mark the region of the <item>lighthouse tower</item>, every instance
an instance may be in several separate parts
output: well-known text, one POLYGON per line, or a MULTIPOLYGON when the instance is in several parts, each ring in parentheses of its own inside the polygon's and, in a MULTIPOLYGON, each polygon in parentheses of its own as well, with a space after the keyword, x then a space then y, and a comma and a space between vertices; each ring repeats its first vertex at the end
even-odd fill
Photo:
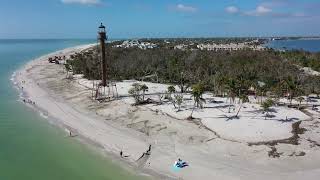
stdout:
POLYGON ((107 38, 106 32, 106 28, 101 22, 101 24, 98 29, 98 40, 99 42, 97 48, 98 48, 98 52, 97 54, 100 60, 101 64, 101 71, 102 73, 101 82, 97 83, 93 80, 93 84, 92 95, 93 98, 100 101, 108 99, 110 100, 118 97, 117 86, 116 88, 116 83, 111 81, 111 79, 107 80, 107 72, 106 51, 106 44, 105 44, 108 37, 107 38))
POLYGON ((107 85, 107 81, 106 62, 105 45, 105 40, 107 40, 106 31, 106 27, 101 23, 98 30, 98 38, 100 42, 101 54, 101 66, 102 76, 102 80, 101 85, 104 87, 108 86, 107 85))

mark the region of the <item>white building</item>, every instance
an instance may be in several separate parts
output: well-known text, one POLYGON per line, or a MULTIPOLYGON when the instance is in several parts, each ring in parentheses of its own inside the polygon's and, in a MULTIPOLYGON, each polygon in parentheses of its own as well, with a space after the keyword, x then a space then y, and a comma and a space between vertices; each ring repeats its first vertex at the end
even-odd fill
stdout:
POLYGON ((224 44, 218 44, 212 43, 214 44, 201 44, 197 45, 197 48, 201 50, 216 51, 235 51, 247 49, 256 50, 258 51, 265 50, 265 47, 261 46, 251 45, 246 44, 248 43, 242 43, 234 44, 236 43, 224 44))
POLYGON ((125 41, 120 45, 117 45, 113 47, 122 48, 130 48, 137 47, 141 49, 152 49, 157 47, 157 45, 149 42, 141 42, 137 40, 136 40, 127 41, 129 40, 125 41))

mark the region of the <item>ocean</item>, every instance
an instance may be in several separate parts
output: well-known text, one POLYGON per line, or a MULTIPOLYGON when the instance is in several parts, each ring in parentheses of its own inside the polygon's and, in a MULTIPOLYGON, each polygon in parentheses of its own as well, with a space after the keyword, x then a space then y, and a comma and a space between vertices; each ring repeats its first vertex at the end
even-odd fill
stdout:
POLYGON ((313 52, 320 52, 320 39, 302 39, 298 40, 279 40, 271 41, 264 45, 270 48, 281 50, 300 50, 302 49, 306 51, 313 52))
POLYGON ((0 180, 104 180, 126 180, 143 179, 115 164, 109 159, 98 153, 98 151, 74 139, 67 137, 65 131, 49 123, 48 119, 40 115, 40 113, 24 105, 19 98, 19 92, 14 87, 10 79, 13 73, 19 68, 27 62, 37 57, 51 52, 69 47, 83 44, 94 43, 96 40, 0 40, 0 120, 0 180))

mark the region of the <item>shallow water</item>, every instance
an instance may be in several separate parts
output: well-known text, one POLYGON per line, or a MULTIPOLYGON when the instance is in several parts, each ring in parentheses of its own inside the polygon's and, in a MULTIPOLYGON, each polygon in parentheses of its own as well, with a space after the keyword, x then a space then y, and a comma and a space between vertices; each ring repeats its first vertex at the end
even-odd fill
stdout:
POLYGON ((313 52, 320 52, 320 39, 314 39, 306 40, 303 39, 299 40, 282 40, 270 41, 270 42, 266 44, 266 46, 271 48, 283 50, 300 50, 302 49, 306 51, 313 52))
POLYGON ((23 179, 34 180, 111 180, 142 179, 116 165, 106 158, 74 139, 68 138, 63 130, 50 124, 47 119, 32 109, 25 106, 18 100, 19 92, 14 88, 10 79, 13 72, 28 61, 34 58, 44 54, 68 47, 95 42, 94 40, 0 40, 0 99, 0 180, 19 180, 23 179))

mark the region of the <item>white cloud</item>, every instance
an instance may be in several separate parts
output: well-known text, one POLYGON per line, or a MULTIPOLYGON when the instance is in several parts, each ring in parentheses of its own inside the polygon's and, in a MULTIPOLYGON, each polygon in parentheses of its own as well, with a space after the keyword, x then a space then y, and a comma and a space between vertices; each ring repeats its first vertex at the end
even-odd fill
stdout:
POLYGON ((62 3, 67 4, 74 4, 89 5, 100 5, 102 4, 101 0, 61 0, 62 3))
POLYGON ((272 10, 272 9, 262 6, 258 6, 256 9, 256 13, 259 14, 265 14, 273 11, 272 10))
POLYGON ((178 11, 185 12, 192 12, 192 13, 197 11, 197 8, 194 7, 181 4, 177 4, 179 5, 176 5, 175 9, 178 11))
POLYGON ((261 16, 270 14, 272 11, 272 9, 264 6, 262 5, 258 5, 260 6, 257 6, 255 10, 246 12, 244 12, 245 15, 252 16, 261 16))
POLYGON ((231 14, 235 14, 239 12, 239 8, 234 6, 229 6, 225 8, 225 10, 226 12, 231 14))
POLYGON ((253 16, 258 17, 267 16, 277 18, 303 18, 310 17, 310 15, 308 15, 303 12, 281 12, 281 8, 286 6, 287 5, 288 5, 289 0, 271 0, 268 2, 264 2, 256 6, 256 8, 252 10, 242 11, 236 6, 229 6, 225 8, 225 12, 230 14, 234 14, 246 16, 253 16))

